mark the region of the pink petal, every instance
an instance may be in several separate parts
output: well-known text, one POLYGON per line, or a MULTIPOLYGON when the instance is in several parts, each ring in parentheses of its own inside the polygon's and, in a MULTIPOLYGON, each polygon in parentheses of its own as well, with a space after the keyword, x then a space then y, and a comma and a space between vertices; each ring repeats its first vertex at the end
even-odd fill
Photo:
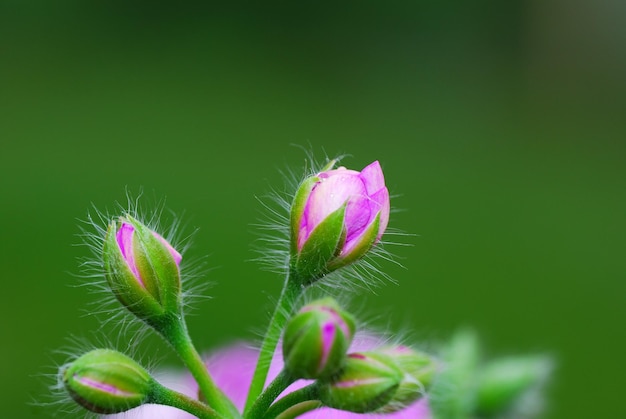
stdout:
POLYGON ((371 196, 371 200, 377 203, 380 207, 380 212, 379 231, 377 237, 377 241, 381 238, 387 227, 389 221, 390 207, 389 195, 388 191, 386 187, 383 188, 371 196))
MULTIPOLYGON (((306 225, 303 225, 300 229, 298 235, 298 240, 297 247, 298 245, 298 250, 301 250, 305 242, 308 238, 310 234, 310 232, 306 225)), ((303 220, 304 222, 304 218, 303 216, 303 220)))
MULTIPOLYGON (((208 359, 207 364, 210 372, 216 383, 233 402, 238 409, 242 412, 244 406, 248 391, 252 378, 258 356, 258 350, 252 348, 242 343, 239 343, 220 350, 208 359)), ((278 374, 282 364, 270 369, 270 375, 272 379, 278 374)))
POLYGON ((369 198, 365 195, 354 195, 348 202, 345 218, 346 234, 346 241, 350 241, 361 234, 367 226, 373 217, 369 198))
POLYGON ((358 414, 334 409, 326 408, 319 409, 309 412, 298 417, 304 419, 325 419, 329 418, 338 419, 430 419, 431 417, 426 400, 423 399, 402 410, 394 413, 380 414, 371 413, 367 414, 358 414))
POLYGON ((325 368, 328 360, 328 357, 335 341, 336 335, 337 333, 336 324, 329 320, 323 327, 322 346, 323 344, 322 357, 318 370, 321 371, 325 368))
MULTIPOLYGON (((242 343, 238 343, 220 350, 210 357, 207 363, 210 371, 216 383, 231 399, 241 411, 243 408, 258 356, 258 351, 242 343)), ((426 400, 420 400, 407 408, 393 414, 358 414, 326 408, 317 409, 300 416, 299 418, 308 419, 425 419, 431 418, 426 400)), ((125 419, 146 419, 150 418, 169 419, 190 419, 195 417, 182 411, 165 406, 151 405, 146 405, 121 414, 108 416, 106 418, 125 419)), ((179 374, 168 372, 157 377, 160 382, 191 397, 195 397, 197 392, 197 386, 189 376, 181 378, 179 374)), ((350 351, 363 351, 373 349, 386 343, 375 336, 364 334, 357 334, 354 339, 350 351)), ((268 376, 267 383, 274 379, 283 367, 281 350, 277 350, 273 358, 268 376)), ((309 384, 310 380, 299 380, 287 389, 281 396, 309 384)))
POLYGON ((384 176, 380 165, 378 161, 375 161, 369 165, 362 170, 360 176, 364 183, 366 187, 368 195, 371 195, 375 193, 385 186, 384 176))
POLYGON ((344 170, 334 176, 328 177, 315 186, 310 195, 305 210, 305 216, 303 218, 309 234, 321 222, 331 213, 340 208, 350 197, 357 196, 366 196, 365 188, 359 177, 348 173, 344 170))
POLYGON ((123 257, 132 273, 143 287, 143 281, 142 281, 136 265, 134 254, 133 243, 134 233, 135 229, 133 225, 129 223, 123 222, 116 234, 116 239, 123 257))

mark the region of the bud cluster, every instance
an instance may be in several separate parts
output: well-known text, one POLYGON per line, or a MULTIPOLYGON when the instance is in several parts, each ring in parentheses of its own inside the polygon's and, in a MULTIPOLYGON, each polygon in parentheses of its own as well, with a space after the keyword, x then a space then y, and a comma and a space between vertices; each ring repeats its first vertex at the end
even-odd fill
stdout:
MULTIPOLYGON (((183 410, 201 419, 262 419, 295 417, 317 408, 346 411, 346 415, 366 413, 400 415, 408 411, 412 419, 425 419, 430 413, 429 392, 449 388, 463 400, 470 396, 476 402, 470 414, 491 415, 499 414, 519 401, 521 393, 534 386, 542 370, 533 359, 517 360, 490 365, 480 374, 464 374, 470 370, 472 347, 462 342, 442 360, 403 345, 386 344, 354 347, 357 319, 329 296, 304 304, 300 302, 310 298, 306 291, 328 274, 359 262, 380 242, 389 222, 390 207, 389 194, 380 164, 376 160, 359 172, 342 167, 336 168, 334 159, 326 167, 303 180, 295 192, 290 209, 290 238, 288 270, 281 294, 261 346, 252 380, 240 383, 241 377, 231 378, 223 390, 211 374, 192 342, 185 322, 180 263, 183 256, 164 237, 128 213, 112 219, 102 239, 101 258, 104 277, 112 295, 133 318, 152 329, 168 343, 188 369, 198 387, 197 397, 190 397, 162 386, 140 364, 120 352, 108 349, 96 349, 79 356, 60 370, 59 377, 70 397, 79 405, 93 412, 107 414, 122 412, 147 404, 166 405, 183 410), (282 371, 272 380, 268 380, 269 368, 282 336, 282 371), (298 380, 308 380, 308 385, 279 396, 298 380), (233 389, 248 395, 244 406, 233 403, 240 398, 233 389), (418 417, 412 409, 421 402, 427 407, 418 417)), ((432 410, 439 415, 440 406, 434 402, 432 410)), ((468 417, 443 413, 441 417, 468 417)), ((438 400, 455 400, 438 394, 438 400)))
POLYGON ((328 407, 359 413, 374 412, 393 412, 403 409, 419 399, 430 384, 435 371, 435 362, 433 358, 404 346, 385 346, 365 352, 347 353, 355 331, 355 322, 352 316, 344 310, 330 297, 307 304, 286 325, 283 341, 283 353, 286 370, 295 378, 315 379, 319 394, 319 400, 328 407))

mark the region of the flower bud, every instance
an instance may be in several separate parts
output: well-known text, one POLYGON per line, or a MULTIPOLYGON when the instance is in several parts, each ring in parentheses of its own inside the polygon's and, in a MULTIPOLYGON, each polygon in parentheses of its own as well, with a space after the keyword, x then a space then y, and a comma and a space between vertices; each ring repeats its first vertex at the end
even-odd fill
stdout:
POLYGON ((550 359, 544 356, 526 356, 511 358, 499 359, 491 362, 482 368, 478 379, 476 405, 477 412, 482 415, 493 415, 513 410, 514 405, 520 405, 517 409, 524 409, 525 414, 520 416, 529 417, 533 416, 529 409, 539 410, 540 406, 540 389, 546 382, 552 368, 552 363, 550 359))
POLYGON ((305 285, 336 269, 348 265, 364 256, 383 234, 388 224, 390 207, 388 190, 385 186, 384 177, 379 163, 375 161, 359 172, 341 167, 333 170, 334 160, 329 165, 330 170, 325 170, 304 180, 296 193, 291 211, 291 250, 296 272, 305 285))
POLYGON ((403 373, 389 356, 375 352, 362 352, 348 355, 345 367, 337 377, 328 383, 320 383, 319 392, 319 399, 325 405, 332 408, 359 413, 365 413, 377 410, 389 403, 402 381, 403 373))
POLYGON ((168 313, 176 313, 180 310, 181 288, 179 265, 182 257, 165 239, 130 216, 125 216, 111 222, 107 231, 103 251, 105 275, 111 289, 119 301, 129 310, 142 319, 153 325, 161 315, 168 313))
POLYGON ((347 352, 355 332, 355 322, 351 315, 340 308, 336 301, 331 298, 325 298, 304 306, 295 316, 290 319, 285 328, 283 342, 283 354, 286 369, 296 378, 315 379, 326 379, 335 374, 343 367, 347 352))
POLYGON ((383 407, 380 411, 386 413, 398 411, 406 407, 419 399, 432 382, 436 372, 436 364, 432 357, 425 354, 414 350, 406 346, 393 346, 379 349, 378 352, 388 355, 395 363, 403 373, 403 378, 398 389, 389 403, 383 407))
POLYGON ((148 402, 154 381, 147 371, 132 359, 123 354, 113 350, 101 349, 96 349, 81 356, 64 369, 61 373, 63 384, 73 399, 79 404, 89 410, 98 413, 111 414, 125 411, 148 402))

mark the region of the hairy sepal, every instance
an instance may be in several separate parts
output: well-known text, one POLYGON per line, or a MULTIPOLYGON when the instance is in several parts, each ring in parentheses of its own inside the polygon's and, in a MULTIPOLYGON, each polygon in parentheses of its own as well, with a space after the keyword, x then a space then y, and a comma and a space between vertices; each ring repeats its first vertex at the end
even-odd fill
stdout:
POLYGON ((311 176, 303 181, 298 188, 295 195, 291 209, 291 218, 290 216, 291 223, 290 227, 291 231, 291 254, 293 255, 297 254, 298 248, 298 237, 303 216, 309 195, 314 187, 320 180, 318 176, 311 176))
POLYGON ((308 285, 328 273, 328 266, 330 262, 335 256, 345 236, 344 231, 344 222, 346 203, 338 209, 330 214, 319 224, 315 228, 311 233, 305 242, 302 248, 297 255, 295 266, 297 276, 300 280, 302 285, 308 285))

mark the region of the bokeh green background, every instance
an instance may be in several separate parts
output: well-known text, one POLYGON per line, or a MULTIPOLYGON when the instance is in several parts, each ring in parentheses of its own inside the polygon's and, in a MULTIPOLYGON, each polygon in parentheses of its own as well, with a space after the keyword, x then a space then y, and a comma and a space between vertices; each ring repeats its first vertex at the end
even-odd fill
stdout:
MULTIPOLYGON (((298 143, 319 156, 350 153, 343 163, 358 169, 376 158, 382 162, 397 212, 390 225, 416 235, 405 240, 414 246, 392 248, 407 269, 387 266, 398 283, 355 298, 378 326, 413 330, 417 339, 442 341, 461 325, 476 327, 490 355, 549 351, 559 360, 551 397, 550 418, 626 418, 623 400, 626 303, 626 9, 621 1, 333 2, 208 2, 165 4, 143 1, 0 1, 0 7, 0 217, 2 228, 2 302, 0 306, 0 396, 3 418, 50 417, 53 409, 28 403, 47 399, 49 381, 40 377, 64 358, 53 351, 66 346, 70 336, 85 336, 97 342, 105 332, 94 317, 83 315, 95 297, 79 286, 77 259, 88 252, 77 246, 78 221, 92 208, 111 209, 130 192, 143 188, 146 204, 166 197, 166 207, 181 215, 191 230, 198 228, 189 259, 207 254, 212 299, 200 303, 189 326, 202 349, 253 336, 271 307, 267 297, 279 291, 279 277, 258 270, 250 244, 259 234, 253 225, 262 213, 256 197, 284 184, 278 169, 303 167, 305 156, 298 143)), ((178 365, 168 349, 159 349, 165 364, 178 365)))

